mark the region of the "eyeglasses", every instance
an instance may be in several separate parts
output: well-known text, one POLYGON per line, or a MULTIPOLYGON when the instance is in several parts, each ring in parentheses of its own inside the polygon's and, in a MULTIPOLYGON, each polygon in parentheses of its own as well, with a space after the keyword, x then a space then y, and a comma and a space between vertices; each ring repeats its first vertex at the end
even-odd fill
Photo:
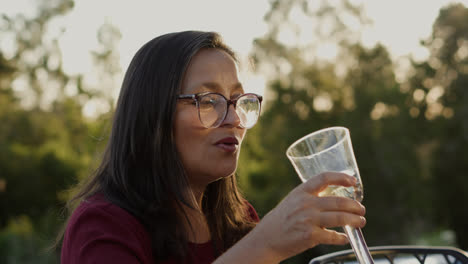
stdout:
POLYGON ((240 120, 241 127, 249 129, 255 125, 259 116, 261 108, 262 96, 256 94, 250 93, 243 94, 235 99, 227 100, 222 94, 211 92, 204 92, 195 94, 179 95, 177 99, 192 99, 196 104, 198 111, 200 121, 205 128, 214 128, 219 127, 226 117, 228 112, 229 106, 232 104, 240 120))

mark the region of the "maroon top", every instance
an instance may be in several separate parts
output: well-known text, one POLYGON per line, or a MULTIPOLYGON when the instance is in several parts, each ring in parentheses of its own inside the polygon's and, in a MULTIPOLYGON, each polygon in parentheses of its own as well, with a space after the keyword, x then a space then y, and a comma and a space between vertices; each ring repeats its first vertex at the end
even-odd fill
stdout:
MULTIPOLYGON (((154 264, 155 262, 152 255, 150 238, 143 225, 133 216, 123 209, 107 201, 101 193, 83 201, 73 213, 67 226, 64 237, 61 255, 61 263, 66 264, 113 263, 114 264, 124 263, 129 264, 135 263, 148 264, 154 264)), ((215 259, 213 244, 210 240, 209 242, 201 244, 189 243, 189 249, 195 257, 194 264, 212 263, 215 259)), ((248 203, 250 217, 257 222, 259 221, 258 215, 252 206, 248 203)), ((173 264, 177 263, 175 259, 170 259, 159 264, 173 264)))

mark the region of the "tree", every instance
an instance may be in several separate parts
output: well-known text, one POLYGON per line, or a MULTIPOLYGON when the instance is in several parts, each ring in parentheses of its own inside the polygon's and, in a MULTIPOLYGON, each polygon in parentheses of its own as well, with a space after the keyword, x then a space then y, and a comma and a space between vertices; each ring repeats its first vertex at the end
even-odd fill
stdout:
POLYGON ((429 148, 426 155, 430 157, 430 177, 436 187, 432 198, 427 201, 436 206, 437 212, 436 218, 441 226, 455 232, 457 245, 464 249, 468 248, 468 228, 466 224, 468 213, 462 206, 468 202, 468 195, 465 190, 468 167, 468 157, 465 152, 468 147, 467 127, 468 97, 467 89, 468 85, 468 9, 461 4, 452 4, 442 9, 433 26, 432 36, 422 43, 430 50, 429 58, 423 62, 413 62, 414 72, 408 83, 412 97, 411 101, 413 112, 418 118, 425 131, 420 136, 429 148))
MULTIPOLYGON (((380 45, 370 48, 363 48, 354 37, 360 34, 348 28, 339 20, 349 14, 356 16, 356 20, 365 23, 366 19, 360 18, 359 8, 351 5, 345 0, 333 5, 324 3, 311 12, 306 1, 272 1, 272 10, 265 16, 272 29, 264 38, 256 40, 254 55, 259 65, 258 69, 269 76, 271 80, 266 91, 266 104, 258 125, 248 132, 241 158, 240 181, 246 194, 262 215, 272 209, 299 181, 285 155, 286 148, 297 139, 313 131, 330 126, 344 126, 350 128, 354 149, 365 188, 364 204, 367 208, 368 223, 364 231, 369 245, 403 244, 415 241, 434 228, 434 209, 426 203, 432 199, 435 187, 428 175, 427 163, 430 159, 426 152, 429 137, 421 136, 421 129, 429 129, 419 117, 414 114, 415 109, 411 99, 412 93, 396 81, 393 63, 385 47, 380 45), (279 38, 282 25, 290 23, 289 18, 294 6, 299 6, 319 24, 326 18, 331 29, 323 40, 338 43, 339 51, 335 60, 325 60, 316 55, 309 56, 311 50, 317 52, 313 45, 305 45, 298 42, 283 43, 279 38)), ((318 247, 287 262, 296 263, 308 261, 312 257, 337 249, 336 247, 318 247)), ((432 133, 437 134, 436 130, 430 129, 432 133)), ((307 34, 315 31, 309 30, 307 34)))
MULTIPOLYGON (((88 101, 95 98, 109 99, 106 92, 98 93, 84 83, 81 75, 67 75, 62 69, 61 53, 58 43, 60 32, 55 35, 49 32, 49 24, 56 18, 64 15, 73 8, 73 0, 43 0, 38 3, 36 15, 30 18, 20 14, 13 17, 3 16, 0 21, 1 37, 10 38, 14 43, 13 52, 9 52, 7 60, 4 56, 5 52, 0 51, 0 119, 2 123, 0 130, 0 237, 0 263, 55 263, 58 259, 53 255, 43 255, 44 248, 49 246, 64 219, 60 214, 70 186, 89 173, 98 150, 102 147, 102 134, 109 122, 107 114, 88 119, 83 114, 83 108, 88 101), (66 90, 71 87, 77 92, 69 94, 66 90)), ((101 62, 103 75, 110 78, 118 68, 111 67, 110 61, 115 59, 115 52, 108 53, 120 33, 110 26, 100 31, 101 35, 112 30, 111 39, 101 36, 103 48, 94 53, 97 62, 101 62)))

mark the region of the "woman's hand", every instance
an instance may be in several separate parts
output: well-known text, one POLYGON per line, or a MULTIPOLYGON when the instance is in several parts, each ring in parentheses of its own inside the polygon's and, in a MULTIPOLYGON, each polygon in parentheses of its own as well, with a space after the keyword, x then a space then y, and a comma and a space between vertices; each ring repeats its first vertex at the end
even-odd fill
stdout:
POLYGON ((292 191, 280 202, 277 207, 270 211, 252 231, 249 235, 251 239, 259 239, 265 247, 267 252, 280 261, 300 253, 305 250, 320 244, 344 244, 349 243, 346 235, 326 228, 338 227, 349 225, 355 227, 363 227, 367 221, 364 219, 365 209, 360 203, 351 199, 343 197, 320 197, 317 195, 329 185, 353 186, 357 183, 355 178, 344 173, 328 172, 319 175, 298 186, 292 191))

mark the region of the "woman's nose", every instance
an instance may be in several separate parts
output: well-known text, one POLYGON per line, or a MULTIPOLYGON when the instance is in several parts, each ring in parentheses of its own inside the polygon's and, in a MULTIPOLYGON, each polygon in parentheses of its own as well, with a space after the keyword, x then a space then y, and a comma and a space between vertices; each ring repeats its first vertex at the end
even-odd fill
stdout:
POLYGON ((229 126, 236 127, 240 126, 241 122, 239 117, 233 104, 232 104, 228 107, 226 117, 221 125, 222 126, 229 126))

